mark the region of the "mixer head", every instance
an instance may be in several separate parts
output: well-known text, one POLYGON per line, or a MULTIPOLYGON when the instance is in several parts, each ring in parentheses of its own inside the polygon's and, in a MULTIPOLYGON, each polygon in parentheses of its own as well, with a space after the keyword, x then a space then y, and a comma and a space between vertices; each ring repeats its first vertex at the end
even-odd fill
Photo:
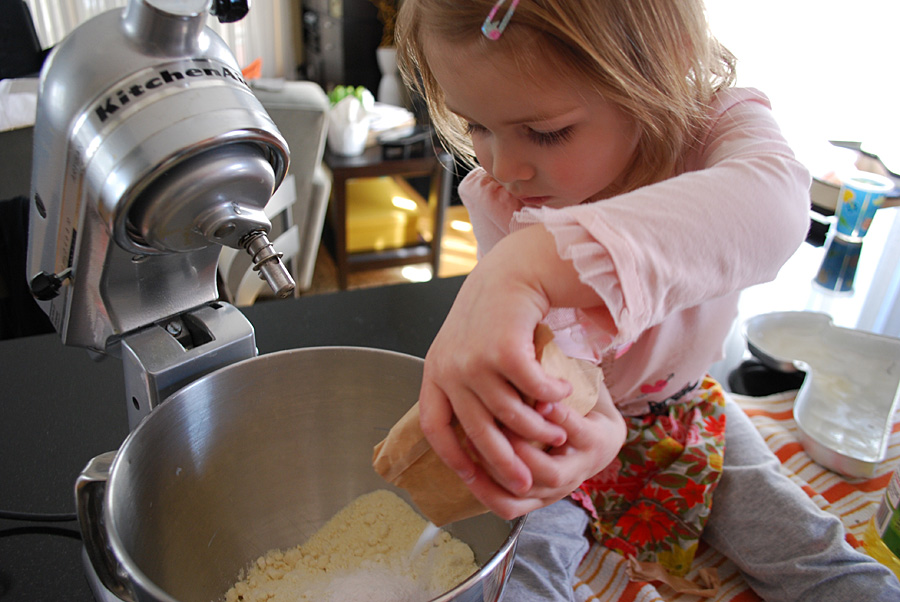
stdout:
POLYGON ((33 292, 65 343, 106 352, 130 332, 217 301, 216 268, 221 245, 246 249, 263 277, 280 297, 293 292, 293 280, 266 236, 272 226, 262 210, 287 172, 289 157, 287 144, 243 78, 229 47, 205 23, 210 11, 224 22, 240 19, 248 9, 247 0, 149 0, 131 0, 125 9, 107 12, 80 26, 52 51, 41 74, 35 129, 28 266, 33 292))

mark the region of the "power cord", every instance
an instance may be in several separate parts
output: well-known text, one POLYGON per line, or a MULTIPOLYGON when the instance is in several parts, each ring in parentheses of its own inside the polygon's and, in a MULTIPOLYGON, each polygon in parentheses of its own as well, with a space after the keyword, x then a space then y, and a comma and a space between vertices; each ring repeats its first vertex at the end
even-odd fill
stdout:
MULTIPOLYGON (((77 520, 77 515, 73 513, 63 513, 59 514, 49 513, 15 512, 17 511, 0 510, 0 519, 36 523, 41 523, 12 527, 0 526, 0 538, 27 535, 45 535, 58 536, 78 540, 82 537, 77 525, 73 529, 70 525, 62 526, 49 525, 45 523, 53 523, 72 522, 77 520)), ((1 583, 0 585, 0 598, 4 597, 1 583)))
POLYGON ((35 522, 68 522, 77 520, 77 515, 74 513, 66 513, 56 514, 20 512, 0 510, 0 519, 14 520, 18 521, 35 522))

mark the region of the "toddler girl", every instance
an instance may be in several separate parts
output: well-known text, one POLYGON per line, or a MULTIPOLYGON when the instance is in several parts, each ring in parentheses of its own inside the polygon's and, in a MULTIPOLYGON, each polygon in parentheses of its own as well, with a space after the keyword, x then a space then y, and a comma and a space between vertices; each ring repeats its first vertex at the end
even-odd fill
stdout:
POLYGON ((479 501, 507 519, 530 512, 506 595, 512 601, 573 599, 573 574, 587 548, 586 528, 604 545, 642 562, 659 563, 675 576, 688 572, 700 536, 735 562, 755 590, 767 600, 899 600, 900 585, 888 570, 846 544, 839 520, 824 513, 779 472, 779 464, 748 420, 705 372, 718 358, 736 315, 739 290, 771 279, 803 240, 808 226, 808 175, 786 145, 761 92, 733 88, 734 58, 709 35, 702 0, 404 0, 396 26, 403 76, 424 98, 436 127, 448 146, 475 166, 458 189, 474 225, 480 256, 427 355, 420 399, 421 425, 436 454, 462 477, 479 501), (535 358, 532 335, 540 322, 548 324, 565 353, 600 364, 607 386, 593 410, 581 418, 555 402, 568 395, 569 385, 546 375, 535 358), (461 443, 452 429, 457 420, 467 435, 461 443), (523 395, 540 400, 533 408, 522 401, 523 395))

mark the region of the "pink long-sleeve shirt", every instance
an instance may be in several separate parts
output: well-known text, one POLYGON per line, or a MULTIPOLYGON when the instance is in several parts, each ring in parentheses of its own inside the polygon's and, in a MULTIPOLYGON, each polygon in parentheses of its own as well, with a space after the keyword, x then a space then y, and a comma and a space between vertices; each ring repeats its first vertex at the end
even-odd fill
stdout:
POLYGON ((570 355, 601 364, 610 393, 624 415, 640 415, 681 399, 698 384, 712 364, 723 357, 723 344, 734 322, 740 290, 771 279, 804 239, 809 226, 809 173, 795 158, 774 120, 767 97, 755 90, 734 88, 719 93, 709 110, 713 118, 708 133, 686 159, 682 174, 610 199, 559 208, 525 207, 481 168, 474 169, 460 184, 459 194, 470 215, 481 257, 509 232, 540 222, 553 234, 561 258, 572 260, 581 280, 592 287, 610 314, 598 309, 552 308, 545 321, 555 332, 557 343, 570 355))

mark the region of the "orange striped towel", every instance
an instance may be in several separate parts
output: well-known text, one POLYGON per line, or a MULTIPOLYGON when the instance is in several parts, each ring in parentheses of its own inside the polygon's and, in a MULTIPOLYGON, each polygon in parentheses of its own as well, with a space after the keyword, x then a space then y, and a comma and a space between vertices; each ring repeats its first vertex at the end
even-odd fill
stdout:
MULTIPOLYGON (((785 473, 807 493, 819 507, 838 516, 847 528, 847 540, 855 547, 860 547, 867 522, 877 508, 882 494, 900 457, 900 422, 895 419, 886 459, 877 467, 874 477, 867 479, 854 479, 841 476, 817 464, 806 454, 797 438, 797 429, 792 413, 796 391, 757 398, 729 394, 749 416, 771 449, 781 461, 785 473)), ((654 602, 658 601, 697 602, 708 600, 694 595, 678 594, 664 585, 628 581, 627 561, 616 553, 596 544, 591 547, 576 573, 575 599, 580 602, 654 602)), ((717 602, 756 602, 761 600, 748 586, 732 562, 702 542, 687 578, 694 580, 697 572, 706 568, 715 568, 721 581, 719 592, 713 600, 717 602)))

